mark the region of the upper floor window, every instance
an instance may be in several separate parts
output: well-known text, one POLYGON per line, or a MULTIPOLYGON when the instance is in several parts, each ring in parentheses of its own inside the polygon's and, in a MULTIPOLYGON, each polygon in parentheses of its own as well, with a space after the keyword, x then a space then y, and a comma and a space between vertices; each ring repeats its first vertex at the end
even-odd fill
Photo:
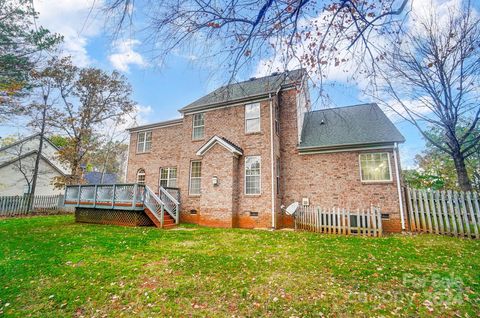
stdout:
POLYGON ((137 171, 137 183, 141 184, 145 184, 146 174, 145 175, 145 170, 142 168, 137 171))
POLYGON ((255 103, 253 104, 249 104, 245 105, 245 132, 248 133, 260 132, 260 103, 255 103))
POLYGON ((390 167, 390 161, 389 154, 385 152, 381 153, 365 153, 359 155, 361 175, 361 181, 369 182, 382 181, 392 181, 392 177, 390 167))
POLYGON ((150 131, 147 131, 143 132, 138 132, 137 135, 137 153, 140 153, 149 152, 151 148, 152 140, 152 132, 150 131))
POLYGON ((161 168, 160 175, 160 186, 163 187, 176 187, 177 185, 177 168, 175 167, 169 167, 167 168, 161 168))
POLYGON ((193 140, 203 139, 204 137, 205 129, 205 125, 204 121, 205 115, 204 113, 193 114, 193 127, 192 136, 193 140))
POLYGON ((190 182, 189 193, 192 195, 197 195, 201 194, 201 161, 192 161, 191 163, 190 176, 190 182))
POLYGON ((246 156, 245 159, 245 192, 247 195, 252 194, 261 194, 261 156, 246 156))

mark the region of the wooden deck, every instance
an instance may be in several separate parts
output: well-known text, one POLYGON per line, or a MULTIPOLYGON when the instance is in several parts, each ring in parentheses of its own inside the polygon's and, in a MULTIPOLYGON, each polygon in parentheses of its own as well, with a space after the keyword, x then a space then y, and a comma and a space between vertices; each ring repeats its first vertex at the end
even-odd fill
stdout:
POLYGON ((72 185, 66 186, 64 204, 67 206, 73 206, 81 213, 76 215, 76 219, 80 222, 137 226, 145 226, 146 222, 140 219, 139 213, 152 221, 148 225, 154 225, 161 228, 171 228, 179 223, 179 190, 175 189, 174 195, 165 189, 160 187, 160 195, 154 193, 151 189, 144 185, 140 184, 102 184, 100 185, 72 185))

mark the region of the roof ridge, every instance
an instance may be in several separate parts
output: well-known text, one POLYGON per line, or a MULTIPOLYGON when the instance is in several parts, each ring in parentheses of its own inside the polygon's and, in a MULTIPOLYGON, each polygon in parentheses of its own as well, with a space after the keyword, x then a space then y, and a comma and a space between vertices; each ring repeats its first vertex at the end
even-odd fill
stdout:
POLYGON ((341 106, 326 108, 313 110, 309 111, 310 113, 317 112, 332 110, 339 109, 349 108, 354 107, 371 106, 375 106, 379 107, 377 103, 371 102, 373 103, 365 103, 350 105, 345 106, 341 106))

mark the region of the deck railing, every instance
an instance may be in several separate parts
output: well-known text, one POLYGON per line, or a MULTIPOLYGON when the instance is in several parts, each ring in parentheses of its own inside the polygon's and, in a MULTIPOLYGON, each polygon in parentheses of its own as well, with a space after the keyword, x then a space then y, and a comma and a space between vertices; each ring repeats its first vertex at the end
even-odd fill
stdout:
POLYGON ((143 185, 131 183, 127 183, 123 184, 112 184, 90 185, 70 185, 66 186, 64 201, 64 205, 75 205, 81 207, 95 207, 114 208, 141 209, 143 208, 145 186, 143 185))
POLYGON ((160 198, 163 202, 165 206, 165 210, 174 218, 176 223, 178 223, 179 219, 180 204, 178 200, 169 192, 172 190, 168 189, 168 190, 160 186, 159 191, 160 191, 159 196, 160 198))

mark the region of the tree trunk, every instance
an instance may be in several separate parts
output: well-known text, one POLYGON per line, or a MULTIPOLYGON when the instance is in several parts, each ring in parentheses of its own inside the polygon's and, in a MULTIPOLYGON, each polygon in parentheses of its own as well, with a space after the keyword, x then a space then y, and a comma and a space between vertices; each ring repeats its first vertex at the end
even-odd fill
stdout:
POLYGON ((463 155, 460 151, 453 153, 453 157, 457 175, 457 179, 459 186, 462 191, 471 191, 472 187, 468 174, 465 163, 465 159, 463 155))
POLYGON ((48 97, 44 96, 44 107, 42 113, 42 118, 40 134, 39 146, 36 157, 35 162, 31 187, 29 194, 28 207, 29 212, 33 210, 33 206, 36 187, 38 177, 40 160, 42 155, 45 130, 46 121, 47 105, 47 98, 48 97))

